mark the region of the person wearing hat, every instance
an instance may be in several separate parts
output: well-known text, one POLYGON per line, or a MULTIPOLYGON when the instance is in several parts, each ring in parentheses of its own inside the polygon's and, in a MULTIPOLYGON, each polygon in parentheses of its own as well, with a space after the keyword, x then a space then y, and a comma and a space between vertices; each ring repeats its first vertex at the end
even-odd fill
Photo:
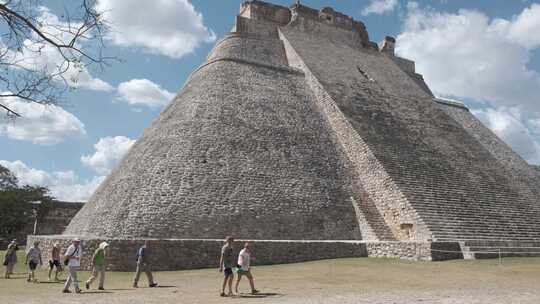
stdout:
POLYGON ((49 281, 51 280, 51 276, 53 269, 54 267, 55 269, 55 275, 54 280, 56 281, 60 280, 58 278, 58 273, 62 271, 62 268, 60 260, 60 250, 59 243, 55 242, 57 243, 54 243, 50 253, 51 254, 51 258, 49 261, 49 270, 48 277, 49 281))
POLYGON ((82 292, 78 285, 77 276, 77 272, 80 267, 80 263, 82 255, 82 249, 80 243, 80 239, 75 238, 70 246, 69 246, 64 254, 65 262, 64 262, 68 268, 69 275, 66 281, 62 293, 70 293, 69 288, 72 282, 74 284, 76 294, 82 292))
POLYGON ((26 256, 25 265, 27 264, 29 268, 28 271, 28 275, 27 282, 37 282, 37 279, 35 277, 35 270, 37 267, 37 265, 43 266, 41 251, 39 248, 39 241, 35 241, 32 248, 31 248, 27 251, 26 256))
POLYGON ((17 252, 19 249, 18 242, 17 244, 17 239, 13 239, 8 247, 8 249, 10 245, 11 246, 13 250, 14 260, 13 264, 10 271, 10 275, 13 274, 13 270, 17 261, 17 252))
POLYGON ((85 284, 86 289, 89 289, 93 281, 97 278, 98 274, 100 278, 98 290, 104 290, 104 285, 106 265, 106 252, 109 245, 107 242, 102 242, 95 251, 92 260, 92 273, 90 277, 85 284))
POLYGON ((5 253, 5 257, 3 265, 6 267, 5 278, 9 279, 11 274, 13 274, 13 270, 15 265, 17 262, 17 258, 15 246, 13 243, 10 243, 7 248, 6 252, 5 253))

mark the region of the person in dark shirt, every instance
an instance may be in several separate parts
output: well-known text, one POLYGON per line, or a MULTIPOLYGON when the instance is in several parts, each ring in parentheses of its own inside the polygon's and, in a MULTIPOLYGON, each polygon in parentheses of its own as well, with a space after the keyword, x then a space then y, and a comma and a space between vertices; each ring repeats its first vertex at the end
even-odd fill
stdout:
POLYGON ((150 258, 148 247, 148 241, 145 241, 143 246, 140 247, 137 252, 137 262, 136 273, 134 278, 133 287, 138 289, 138 283, 140 276, 141 271, 144 271, 148 279, 149 287, 155 287, 158 285, 154 281, 153 276, 151 271, 150 258))
POLYGON ((228 283, 228 290, 229 288, 228 296, 232 295, 232 283, 234 278, 234 274, 232 270, 235 264, 234 260, 233 243, 235 239, 231 236, 226 237, 226 241, 225 245, 221 248, 221 256, 219 265, 219 272, 224 272, 224 277, 222 287, 221 296, 226 296, 225 291, 226 286, 228 283))

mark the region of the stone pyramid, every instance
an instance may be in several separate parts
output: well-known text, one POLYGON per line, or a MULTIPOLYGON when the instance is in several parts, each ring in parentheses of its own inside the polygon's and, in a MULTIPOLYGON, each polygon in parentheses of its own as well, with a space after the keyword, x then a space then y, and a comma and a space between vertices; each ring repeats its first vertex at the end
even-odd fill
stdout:
POLYGON ((528 164, 475 118, 463 104, 435 98, 412 62, 394 55, 394 38, 388 37, 379 46, 370 40, 364 24, 330 8, 317 10, 298 4, 286 7, 250 0, 242 5, 233 30, 217 43, 204 64, 192 73, 181 91, 145 131, 114 171, 110 174, 68 226, 64 234, 101 238, 214 239, 230 234, 246 239, 279 240, 457 241, 474 239, 489 240, 540 240, 539 177, 528 164))

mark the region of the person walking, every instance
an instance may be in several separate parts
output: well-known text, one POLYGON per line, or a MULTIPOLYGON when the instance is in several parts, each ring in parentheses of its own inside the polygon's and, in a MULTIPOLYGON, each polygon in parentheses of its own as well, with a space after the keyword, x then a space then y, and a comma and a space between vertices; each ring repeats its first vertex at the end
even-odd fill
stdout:
POLYGON ((235 290, 237 294, 239 293, 238 288, 241 279, 244 275, 248 278, 251 289, 251 294, 255 294, 259 292, 259 291, 255 289, 253 276, 252 276, 250 264, 252 259, 253 261, 254 259, 252 256, 252 246, 250 242, 246 242, 243 249, 240 251, 238 259, 238 266, 237 275, 238 273, 237 281, 235 286, 235 290))
POLYGON ((148 248, 148 241, 145 241, 143 246, 140 247, 137 252, 137 263, 136 272, 133 283, 133 288, 138 288, 138 282, 140 277, 141 271, 144 271, 147 277, 148 281, 149 287, 155 287, 158 285, 154 281, 153 276, 151 270, 150 260, 150 256, 148 248))
POLYGON ((77 272, 80 267, 80 263, 82 255, 81 241, 77 238, 75 238, 70 246, 69 246, 64 254, 65 261, 64 263, 68 268, 69 275, 66 281, 62 293, 72 293, 69 289, 72 282, 76 293, 81 293, 81 289, 79 287, 77 279, 77 272))
POLYGON ((6 280, 7 278, 8 280, 13 272, 14 267, 17 262, 17 258, 16 251, 14 244, 10 243, 7 248, 6 252, 5 253, 4 261, 3 265, 6 267, 5 276, 6 280))
POLYGON ((43 266, 41 251, 39 248, 39 241, 35 241, 32 248, 31 248, 27 251, 26 256, 25 265, 28 265, 28 273, 27 282, 37 282, 37 279, 35 277, 35 270, 37 267, 37 265, 43 266))
POLYGON ((13 239, 10 243, 11 247, 12 246, 14 253, 14 262, 13 266, 10 271, 10 275, 13 274, 14 269, 15 265, 18 261, 17 256, 17 252, 19 249, 18 242, 17 244, 17 239, 13 239))
POLYGON ((221 255, 219 265, 219 272, 224 272, 224 277, 223 281, 222 286, 221 296, 226 296, 225 291, 226 285, 228 285, 228 292, 227 296, 232 296, 232 285, 234 277, 234 274, 232 269, 234 265, 234 251, 233 247, 234 239, 232 236, 227 236, 225 245, 221 248, 221 255))
POLYGON ((98 274, 100 278, 99 281, 99 285, 98 290, 104 290, 104 285, 106 265, 106 251, 109 246, 109 244, 105 242, 102 242, 97 249, 96 249, 92 258, 92 273, 90 277, 85 284, 86 289, 89 289, 91 284, 97 278, 98 274))
POLYGON ((54 243, 50 253, 51 254, 51 258, 49 261, 49 266, 48 279, 50 282, 53 269, 54 267, 55 269, 55 275, 54 280, 56 281, 60 280, 58 278, 58 273, 62 271, 63 270, 61 265, 60 258, 60 252, 59 243, 54 243))

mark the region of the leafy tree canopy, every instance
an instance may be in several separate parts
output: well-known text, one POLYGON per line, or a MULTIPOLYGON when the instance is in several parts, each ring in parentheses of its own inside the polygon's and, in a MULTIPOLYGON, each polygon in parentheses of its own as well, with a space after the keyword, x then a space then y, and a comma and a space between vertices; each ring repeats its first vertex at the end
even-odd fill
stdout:
POLYGON ((0 166, 0 238, 9 238, 18 236, 24 233, 27 227, 31 226, 35 218, 34 214, 37 214, 38 219, 44 216, 51 207, 53 198, 48 195, 48 189, 44 187, 32 186, 18 186, 17 179, 9 169, 0 166), (39 204, 33 204, 38 201, 42 203, 39 204))

